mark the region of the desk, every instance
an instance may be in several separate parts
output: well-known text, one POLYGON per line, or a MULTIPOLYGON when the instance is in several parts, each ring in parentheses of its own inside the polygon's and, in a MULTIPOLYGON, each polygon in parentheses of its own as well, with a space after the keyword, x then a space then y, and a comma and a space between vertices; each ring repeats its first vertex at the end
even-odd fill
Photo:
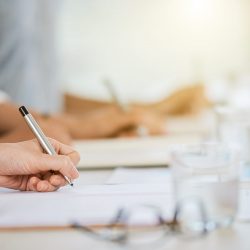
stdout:
MULTIPOLYGON (((114 250, 123 249, 122 247, 106 242, 96 240, 79 232, 72 230, 65 230, 49 231, 42 230, 38 231, 28 231, 0 232, 0 249, 3 250, 60 250, 84 250, 106 250, 104 249, 114 250)), ((187 241, 175 239, 169 239, 169 242, 165 242, 161 249, 182 250, 182 249, 189 250, 242 250, 249 250, 250 242, 249 231, 250 233, 250 224, 237 222, 233 228, 212 233, 208 236, 198 240, 191 241, 187 241)), ((91 171, 82 171, 80 177, 80 182, 83 184, 101 184, 105 182, 112 173, 112 170, 93 170, 91 171)))

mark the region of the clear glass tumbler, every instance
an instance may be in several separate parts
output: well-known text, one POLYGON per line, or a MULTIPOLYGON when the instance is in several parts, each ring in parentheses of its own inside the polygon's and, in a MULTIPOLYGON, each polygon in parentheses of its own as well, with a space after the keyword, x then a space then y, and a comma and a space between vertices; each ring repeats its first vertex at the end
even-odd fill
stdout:
POLYGON ((197 211, 197 207, 190 205, 200 203, 201 205, 199 209, 202 209, 203 221, 205 217, 207 229, 213 229, 220 226, 228 226, 232 223, 237 211, 238 195, 238 176, 240 161, 239 153, 235 150, 226 145, 217 143, 208 143, 210 144, 188 145, 177 146, 171 151, 172 167, 174 178, 176 197, 177 203, 181 204, 187 202, 189 205, 182 209, 183 213, 182 219, 186 221, 187 227, 199 227, 199 222, 196 215, 197 211))

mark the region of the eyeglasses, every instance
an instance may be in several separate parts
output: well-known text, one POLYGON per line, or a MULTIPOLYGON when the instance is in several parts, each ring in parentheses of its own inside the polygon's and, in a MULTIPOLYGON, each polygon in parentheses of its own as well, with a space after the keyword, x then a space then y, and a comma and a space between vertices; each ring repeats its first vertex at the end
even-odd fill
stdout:
POLYGON ((87 233, 98 239, 104 240, 121 244, 146 244, 159 242, 169 236, 178 236, 187 239, 192 239, 204 236, 209 232, 219 228, 226 227, 232 224, 232 220, 228 220, 227 222, 223 221, 223 223, 209 219, 206 209, 202 202, 194 197, 194 199, 184 200, 180 201, 176 206, 172 220, 167 220, 163 210, 155 206, 147 205, 142 205, 118 209, 115 215, 107 225, 98 227, 90 227, 77 223, 73 223, 72 227, 85 233, 87 233))

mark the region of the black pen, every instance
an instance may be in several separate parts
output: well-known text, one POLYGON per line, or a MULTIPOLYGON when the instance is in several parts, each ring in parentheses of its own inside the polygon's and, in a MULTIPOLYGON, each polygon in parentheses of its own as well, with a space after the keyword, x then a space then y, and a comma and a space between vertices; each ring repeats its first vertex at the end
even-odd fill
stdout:
MULTIPOLYGON (((21 106, 19 109, 20 112, 24 118, 27 124, 39 142, 42 147, 46 152, 47 154, 52 155, 57 155, 57 154, 53 147, 41 129, 33 117, 24 106, 21 106)), ((71 187, 73 184, 70 179, 66 176, 64 176, 65 179, 71 187)))

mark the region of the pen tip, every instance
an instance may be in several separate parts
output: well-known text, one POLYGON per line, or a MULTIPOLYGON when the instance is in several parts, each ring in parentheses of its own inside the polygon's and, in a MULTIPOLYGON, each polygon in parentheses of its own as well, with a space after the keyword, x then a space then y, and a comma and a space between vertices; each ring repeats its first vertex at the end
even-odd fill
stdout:
POLYGON ((70 183, 70 186, 73 187, 75 185, 72 183, 70 183))

